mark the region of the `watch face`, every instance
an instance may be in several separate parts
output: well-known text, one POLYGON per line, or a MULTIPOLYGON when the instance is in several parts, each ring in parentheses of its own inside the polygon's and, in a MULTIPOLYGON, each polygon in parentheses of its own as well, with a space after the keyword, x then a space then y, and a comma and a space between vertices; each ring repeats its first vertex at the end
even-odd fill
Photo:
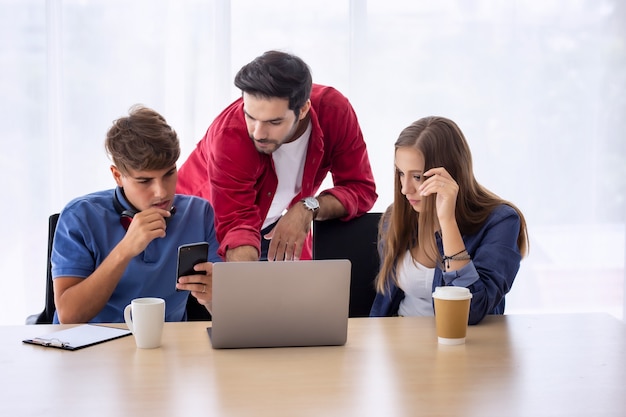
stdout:
POLYGON ((303 201, 306 207, 310 210, 316 211, 315 210, 319 209, 319 204, 318 200, 314 197, 308 197, 303 200, 303 201))

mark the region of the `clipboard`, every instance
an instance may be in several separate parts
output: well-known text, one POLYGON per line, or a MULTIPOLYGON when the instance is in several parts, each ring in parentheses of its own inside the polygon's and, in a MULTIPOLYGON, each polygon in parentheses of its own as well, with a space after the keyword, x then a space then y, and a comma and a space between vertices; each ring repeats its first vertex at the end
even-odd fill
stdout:
POLYGON ((73 351, 97 344, 123 337, 133 334, 127 329, 89 324, 83 324, 74 327, 57 331, 22 341, 24 343, 73 351))

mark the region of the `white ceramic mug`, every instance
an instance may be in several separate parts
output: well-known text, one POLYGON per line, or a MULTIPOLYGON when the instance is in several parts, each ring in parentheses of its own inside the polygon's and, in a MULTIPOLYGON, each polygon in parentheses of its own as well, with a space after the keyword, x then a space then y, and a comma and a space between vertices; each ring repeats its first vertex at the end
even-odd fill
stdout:
POLYGON ((125 321, 129 329, 133 334, 138 348, 143 348, 148 349, 160 347, 165 316, 165 301, 160 298, 138 298, 132 300, 130 304, 125 307, 124 314, 125 321))

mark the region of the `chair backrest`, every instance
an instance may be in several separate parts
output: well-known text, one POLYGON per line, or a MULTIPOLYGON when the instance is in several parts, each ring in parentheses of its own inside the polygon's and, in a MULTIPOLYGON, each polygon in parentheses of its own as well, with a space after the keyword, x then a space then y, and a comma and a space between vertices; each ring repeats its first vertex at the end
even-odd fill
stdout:
MULTIPOLYGON (((45 306, 41 313, 29 316, 26 320, 26 324, 51 324, 56 309, 54 299, 54 293, 51 269, 51 256, 55 232, 59 216, 59 212, 49 216, 48 227, 47 269, 46 280, 45 306)), ((204 320, 211 320, 211 316, 204 306, 200 305, 194 297, 189 295, 187 305, 187 318, 189 321, 204 320)))
POLYGON ((211 314, 208 311, 205 306, 201 305, 196 298, 189 294, 186 307, 187 317, 187 321, 208 321, 212 320, 211 314))
POLYGON ((42 312, 36 315, 29 316, 26 321, 27 324, 50 324, 52 323, 55 310, 54 295, 51 268, 51 263, 50 259, 51 255, 55 231, 59 216, 59 212, 49 216, 48 223, 48 234, 47 257, 46 291, 44 308, 42 312))
POLYGON ((377 247, 378 226, 382 213, 378 212, 370 212, 347 222, 338 219, 313 222, 313 259, 348 259, 352 262, 349 317, 368 317, 375 295, 374 280, 378 272, 380 263, 377 247))

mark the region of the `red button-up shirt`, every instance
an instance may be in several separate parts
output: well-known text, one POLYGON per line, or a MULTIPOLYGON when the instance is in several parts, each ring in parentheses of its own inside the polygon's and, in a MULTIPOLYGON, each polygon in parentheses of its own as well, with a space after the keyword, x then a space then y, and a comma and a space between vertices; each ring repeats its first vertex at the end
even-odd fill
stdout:
MULTIPOLYGON (((246 245, 255 247, 260 251, 260 232, 277 188, 278 181, 271 156, 257 151, 249 136, 244 117, 243 102, 240 98, 227 107, 215 120, 179 170, 177 193, 196 195, 209 200, 214 205, 217 237, 220 244, 219 255, 223 257, 228 249, 246 245)), ((302 181, 302 191, 290 202, 290 207, 305 197, 314 195, 330 170, 333 180, 333 188, 323 191, 336 197, 348 212, 343 219, 348 220, 368 212, 377 199, 376 189, 364 139, 355 113, 348 100, 334 88, 314 84, 312 89, 310 117, 312 129, 308 146, 302 181)), ((311 259, 310 235, 303 249, 301 259, 311 259)))

